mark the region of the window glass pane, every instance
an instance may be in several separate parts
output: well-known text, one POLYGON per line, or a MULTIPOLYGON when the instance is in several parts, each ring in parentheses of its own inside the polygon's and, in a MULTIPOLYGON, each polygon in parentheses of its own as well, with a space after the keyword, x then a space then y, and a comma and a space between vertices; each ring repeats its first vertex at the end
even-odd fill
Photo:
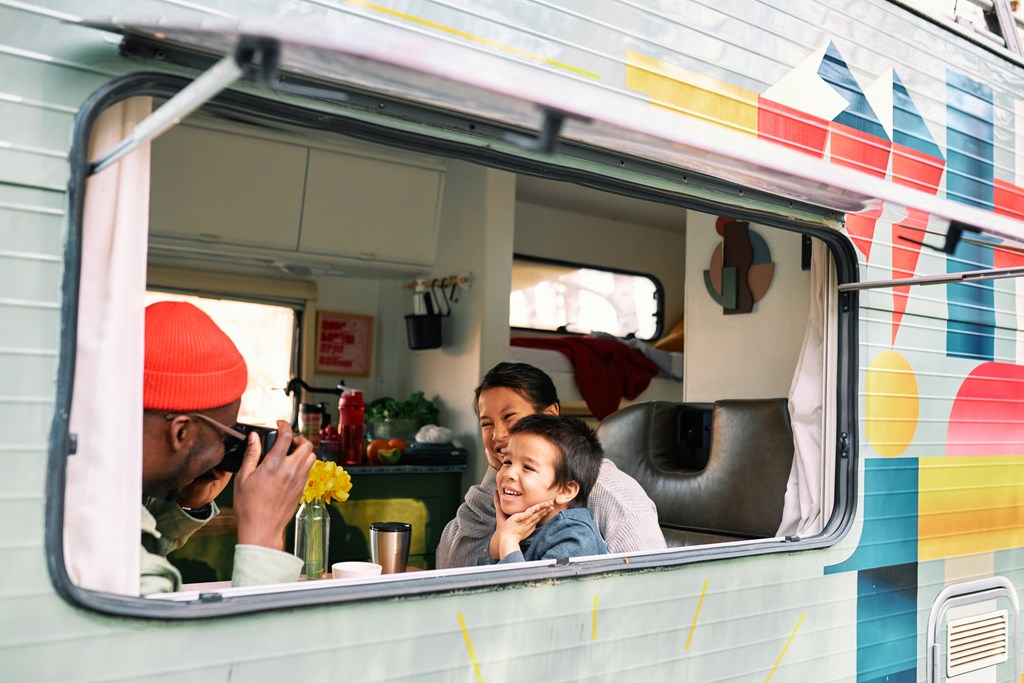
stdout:
POLYGON ((937 19, 955 23, 965 30, 991 41, 999 46, 1005 46, 1005 42, 1000 35, 992 32, 986 19, 983 7, 991 7, 991 2, 984 0, 905 0, 906 4, 928 16, 937 19))
POLYGON ((238 420, 246 423, 272 425, 276 419, 291 420, 292 400, 283 390, 292 373, 293 344, 296 325, 296 312, 289 307, 193 296, 157 291, 146 291, 145 305, 158 301, 187 301, 205 311, 230 337, 246 360, 249 374, 248 386, 242 397, 238 420))
POLYGON ((657 282, 650 277, 559 263, 553 263, 517 257, 513 262, 509 325, 513 327, 580 333, 603 332, 621 337, 632 334, 641 339, 653 339, 657 333, 661 314, 657 282))

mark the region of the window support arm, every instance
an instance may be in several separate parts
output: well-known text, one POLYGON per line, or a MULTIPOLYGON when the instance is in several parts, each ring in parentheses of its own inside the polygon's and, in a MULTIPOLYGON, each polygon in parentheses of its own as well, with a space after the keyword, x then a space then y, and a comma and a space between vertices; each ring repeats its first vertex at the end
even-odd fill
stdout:
POLYGON ((254 76, 258 81, 268 83, 276 73, 280 49, 278 41, 242 36, 233 53, 224 57, 139 123, 130 134, 104 155, 90 163, 89 175, 99 173, 139 146, 161 135, 246 75, 254 76))
POLYGON ((912 278, 846 283, 838 286, 839 292, 856 291, 872 289, 892 288, 900 286, 945 284, 974 282, 1019 277, 1024 276, 1024 267, 997 268, 912 278))

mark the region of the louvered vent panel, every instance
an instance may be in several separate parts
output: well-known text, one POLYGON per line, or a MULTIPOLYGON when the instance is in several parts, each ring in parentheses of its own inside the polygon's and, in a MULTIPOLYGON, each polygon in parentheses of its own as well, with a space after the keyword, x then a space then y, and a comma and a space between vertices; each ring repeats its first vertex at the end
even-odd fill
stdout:
POLYGON ((950 678, 1001 663, 1006 662, 1008 658, 1008 611, 1000 610, 948 622, 947 635, 947 677, 950 678))

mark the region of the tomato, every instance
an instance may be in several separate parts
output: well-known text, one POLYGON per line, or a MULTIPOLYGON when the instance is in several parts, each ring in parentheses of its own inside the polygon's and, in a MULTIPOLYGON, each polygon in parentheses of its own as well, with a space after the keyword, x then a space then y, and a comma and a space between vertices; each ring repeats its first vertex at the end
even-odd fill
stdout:
POLYGON ((387 444, 389 448, 394 449, 401 451, 404 451, 407 446, 406 442, 399 438, 392 438, 387 444))
POLYGON ((388 449, 389 445, 388 441, 381 439, 373 439, 368 445, 366 450, 367 460, 372 463, 376 463, 379 462, 379 452, 384 449, 388 449))

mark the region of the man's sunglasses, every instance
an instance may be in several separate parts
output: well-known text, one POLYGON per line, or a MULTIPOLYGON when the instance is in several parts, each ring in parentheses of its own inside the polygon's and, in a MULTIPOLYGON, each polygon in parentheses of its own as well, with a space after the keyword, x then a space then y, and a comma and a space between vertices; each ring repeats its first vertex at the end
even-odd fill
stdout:
MULTIPOLYGON (((249 433, 255 432, 259 436, 262 446, 260 461, 273 446, 277 438, 278 430, 273 428, 241 423, 236 423, 230 427, 202 413, 183 413, 188 417, 198 419, 213 427, 221 433, 225 451, 225 457, 215 468, 224 471, 235 472, 239 471, 247 446, 249 433)), ((168 414, 165 419, 172 420, 179 414, 168 414)))

